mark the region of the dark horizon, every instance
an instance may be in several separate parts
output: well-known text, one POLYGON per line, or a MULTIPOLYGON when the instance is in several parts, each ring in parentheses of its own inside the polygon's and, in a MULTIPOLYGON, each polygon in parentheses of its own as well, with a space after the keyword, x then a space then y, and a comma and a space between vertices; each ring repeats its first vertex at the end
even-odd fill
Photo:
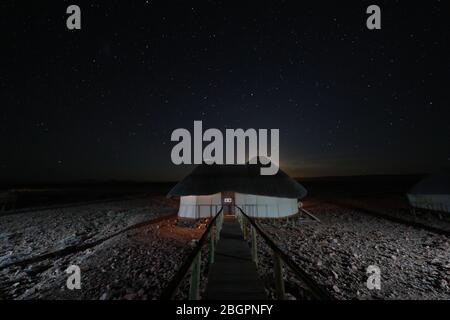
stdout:
POLYGON ((161 1, 102 2, 92 1, 76 1, 82 12, 82 30, 66 30, 68 1, 47 1, 22 4, 11 1, 3 4, 1 10, 3 54, 0 82, 2 97, 0 116, 0 184, 44 183, 50 181, 178 181, 192 170, 192 166, 175 166, 170 160, 172 131, 178 128, 192 129, 194 120, 202 120, 205 128, 280 129, 280 167, 292 177, 316 177, 435 173, 450 167, 450 128, 447 85, 450 81, 448 6, 440 1, 430 1, 419 6, 406 1, 377 1, 382 11, 382 29, 373 31, 366 29, 366 7, 374 3, 367 1, 349 1, 345 5, 323 1, 311 3, 264 1, 237 4, 221 1, 171 4, 161 1))
MULTIPOLYGON (((163 185, 170 184, 175 184, 182 180, 184 176, 178 180, 103 180, 89 179, 71 180, 35 181, 21 181, 15 182, 9 181, 5 181, 0 184, 0 189, 20 188, 55 187, 90 186, 113 186, 142 185, 148 185, 159 184, 163 185)), ((433 173, 412 173, 410 174, 380 174, 358 175, 347 175, 302 177, 292 176, 292 178, 300 182, 317 182, 340 181, 360 181, 364 184, 373 180, 397 181, 397 182, 405 180, 412 181, 417 181, 433 173)))

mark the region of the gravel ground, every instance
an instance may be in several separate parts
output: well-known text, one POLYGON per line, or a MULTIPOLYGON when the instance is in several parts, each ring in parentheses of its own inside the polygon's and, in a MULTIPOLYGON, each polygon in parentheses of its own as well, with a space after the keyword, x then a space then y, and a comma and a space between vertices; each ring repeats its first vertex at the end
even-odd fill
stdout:
POLYGON ((91 300, 128 299, 132 300, 147 299, 157 299, 191 249, 194 242, 203 232, 202 228, 196 229, 176 226, 176 219, 169 219, 159 223, 132 230, 112 238, 93 248, 73 254, 27 266, 26 268, 12 267, 1 271, 0 275, 9 285, 3 289, 3 298, 12 299, 86 299, 91 300), (74 264, 81 268, 81 290, 70 290, 65 286, 69 275, 65 273, 66 268, 74 264))
MULTIPOLYGON (((285 251, 320 284, 327 288, 337 299, 450 299, 450 238, 367 215, 358 211, 329 205, 315 204, 310 211, 322 220, 321 224, 297 218, 291 222, 263 220, 260 224, 278 244, 285 251), (381 290, 369 290, 366 286, 367 277, 366 270, 369 265, 377 265, 381 271, 381 290)), ((124 232, 91 248, 19 267, 15 266, 0 269, 0 299, 157 299, 204 230, 206 223, 191 224, 169 219, 156 224, 144 226, 124 232), (67 290, 65 269, 73 263, 81 267, 81 290, 67 290)), ((105 237, 132 225, 175 211, 175 203, 162 198, 147 198, 61 209, 57 209, 0 217, 0 245, 3 263, 34 256, 72 245, 84 244, 105 237)), ((268 295, 273 297, 272 255, 270 251, 259 238, 259 273, 265 282, 268 295)), ((285 282, 288 299, 307 299, 307 293, 292 273, 285 267, 285 282)), ((176 298, 186 298, 189 274, 176 298)), ((206 280, 207 270, 207 252, 203 253, 202 279, 206 280)), ((201 293, 207 281, 202 281, 201 293)))
MULTIPOLYGON (((294 224, 276 221, 264 221, 260 224, 278 244, 283 249, 320 284, 324 286, 338 299, 450 299, 450 241, 448 237, 369 216, 357 211, 333 206, 319 205, 309 210, 321 219, 321 223, 302 224, 297 218, 294 224), (367 277, 366 270, 369 265, 377 265, 381 271, 381 290, 369 290, 366 285, 367 277)), ((260 269, 261 275, 269 289, 273 292, 272 275, 272 262, 270 252, 259 240, 260 269)), ((292 274, 285 267, 286 288, 290 299, 302 299, 304 293, 292 274)))
POLYGON ((4 216, 0 216, 0 268, 7 264, 72 246, 94 241, 106 237, 134 224, 172 212, 176 212, 176 203, 161 197, 151 197, 130 200, 110 202, 67 208, 44 210, 4 216))
POLYGON ((346 198, 338 200, 345 206, 346 203, 361 208, 367 208, 381 213, 382 214, 405 220, 411 221, 450 232, 450 214, 443 212, 439 212, 423 209, 416 208, 414 209, 410 208, 408 203, 404 199, 374 198, 350 199, 344 199, 346 198))
POLYGON ((142 226, 119 234, 93 247, 35 262, 21 266, 15 265, 5 266, 9 263, 42 256, 42 254, 74 246, 78 247, 112 235, 136 224, 176 212, 176 202, 160 197, 152 197, 87 205, 76 207, 46 210, 0 217, 0 299, 154 299, 160 296, 162 290, 201 233, 204 226, 185 226, 177 224, 176 219, 164 220, 156 224, 142 226), (67 290, 66 283, 68 276, 64 271, 72 264, 80 266, 82 277, 82 290, 67 290))

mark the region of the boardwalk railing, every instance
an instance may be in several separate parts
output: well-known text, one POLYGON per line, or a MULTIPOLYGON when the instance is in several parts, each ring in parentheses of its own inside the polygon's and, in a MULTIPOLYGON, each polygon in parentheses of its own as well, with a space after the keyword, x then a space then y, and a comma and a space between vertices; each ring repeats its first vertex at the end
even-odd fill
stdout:
POLYGON ((181 283, 185 278, 187 273, 191 270, 189 293, 189 300, 199 300, 199 291, 201 272, 201 250, 209 239, 209 262, 210 264, 214 263, 215 247, 220 237, 220 233, 223 223, 223 206, 211 220, 202 236, 195 247, 184 262, 168 285, 161 294, 161 300, 169 300, 173 299, 181 283))
POLYGON ((293 273, 306 285, 313 299, 320 300, 333 300, 333 297, 293 261, 286 253, 282 251, 262 229, 258 225, 255 221, 246 214, 244 212, 240 207, 236 206, 238 208, 237 217, 241 226, 245 239, 248 239, 248 227, 250 227, 251 245, 252 256, 255 263, 258 264, 257 249, 257 244, 256 233, 260 236, 270 248, 273 254, 275 287, 277 299, 282 300, 285 298, 285 292, 283 274, 283 264, 290 268, 293 273))

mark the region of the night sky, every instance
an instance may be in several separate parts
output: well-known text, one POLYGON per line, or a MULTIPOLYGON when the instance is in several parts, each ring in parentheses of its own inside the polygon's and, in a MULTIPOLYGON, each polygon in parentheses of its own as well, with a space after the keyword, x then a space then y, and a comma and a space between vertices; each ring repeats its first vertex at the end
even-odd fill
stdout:
POLYGON ((450 166, 450 36, 450 11, 447 1, 247 1, 8 1, 0 3, 1 50, 0 71, 0 181, 23 182, 85 180, 177 180, 191 170, 190 166, 174 166, 169 156, 175 143, 170 141, 172 130, 185 127, 192 132, 194 120, 202 120, 204 128, 253 128, 280 129, 280 160, 282 169, 295 177, 310 176, 423 173, 437 171, 450 166), (82 30, 69 31, 66 27, 66 7, 71 4, 79 4, 82 14, 82 30), (366 7, 372 4, 380 5, 382 12, 382 30, 371 31, 366 28, 366 7))

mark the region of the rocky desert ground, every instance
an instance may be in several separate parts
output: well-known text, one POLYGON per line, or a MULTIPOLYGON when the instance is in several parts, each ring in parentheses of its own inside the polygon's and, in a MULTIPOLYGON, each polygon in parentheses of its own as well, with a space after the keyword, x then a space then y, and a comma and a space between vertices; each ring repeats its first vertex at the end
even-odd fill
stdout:
MULTIPOLYGON (((50 209, 0 216, 0 299, 158 299, 164 289, 203 233, 207 222, 187 223, 176 218, 177 202, 158 196, 151 196, 125 200, 50 209), (78 265, 81 270, 81 290, 69 290, 66 285, 68 275, 65 270, 71 265, 78 265)), ((294 261, 337 299, 450 299, 450 240, 447 236, 368 215, 355 209, 314 201, 309 204, 308 211, 320 218, 320 223, 300 216, 286 220, 262 220, 257 222, 279 246, 292 257, 294 261), (366 287, 368 266, 378 266, 381 273, 381 290, 370 290, 366 287)), ((258 236, 259 273, 266 286, 267 295, 274 298, 272 259, 272 252, 258 236)), ((285 285, 288 299, 303 299, 308 297, 301 283, 289 269, 285 267, 285 285)), ((202 254, 202 276, 201 293, 205 287, 207 279, 207 246, 202 254)), ((185 299, 188 287, 188 274, 176 295, 176 299, 185 299)), ((426 218, 434 225, 439 225, 438 216, 426 218)))
POLYGON ((10 215, 0 217, 0 298, 7 299, 157 299, 162 289, 171 278, 196 239, 202 232, 201 228, 187 228, 176 226, 176 203, 161 197, 149 197, 59 209, 55 209, 10 215), (66 286, 68 275, 65 271, 69 265, 77 265, 81 268, 82 290, 68 290, 66 286), (156 223, 151 223, 155 218, 171 216, 156 223), (62 253, 43 259, 49 253, 62 253), (29 259, 30 263, 20 264, 20 261, 29 259), (66 248, 73 249, 67 255, 66 248))
MULTIPOLYGON (((277 243, 285 251, 320 284, 329 290, 336 299, 450 299, 450 241, 448 237, 379 218, 366 215, 359 211, 331 205, 318 204, 308 210, 320 219, 322 223, 304 223, 300 218, 290 222, 270 221, 260 222, 264 229, 277 243), (369 276, 366 272, 370 265, 378 266, 381 273, 381 290, 369 290, 366 285, 369 276)), ((272 287, 272 259, 270 250, 259 240, 259 252, 262 260, 259 267, 260 272, 268 287, 272 287)), ((285 278, 287 291, 292 299, 301 297, 302 292, 294 275, 286 268, 285 278)))

